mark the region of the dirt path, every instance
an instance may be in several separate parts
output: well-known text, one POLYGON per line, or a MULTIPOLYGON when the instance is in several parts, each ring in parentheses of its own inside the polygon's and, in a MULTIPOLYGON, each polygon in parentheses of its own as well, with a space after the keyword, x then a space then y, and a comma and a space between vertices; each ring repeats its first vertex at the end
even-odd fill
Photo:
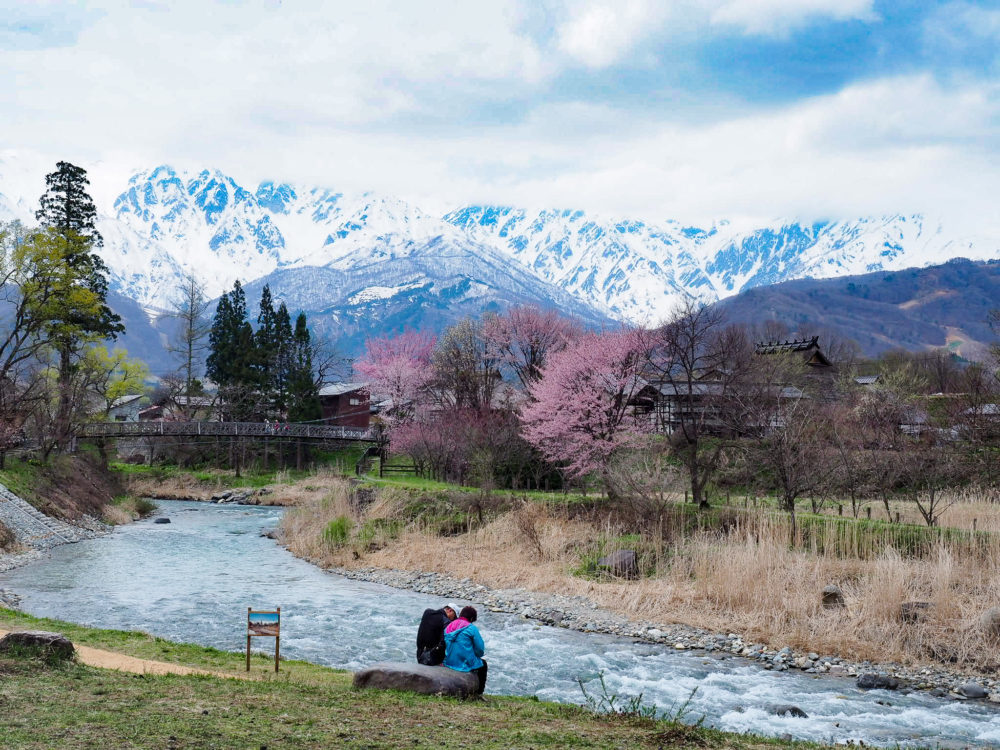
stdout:
MULTIPOLYGON (((168 663, 134 657, 110 651, 74 644, 79 661, 87 665, 100 668, 143 674, 176 674, 185 675, 196 674, 238 679, 251 679, 250 675, 217 672, 168 663)), ((0 629, 0 637, 6 635, 8 631, 0 629)))

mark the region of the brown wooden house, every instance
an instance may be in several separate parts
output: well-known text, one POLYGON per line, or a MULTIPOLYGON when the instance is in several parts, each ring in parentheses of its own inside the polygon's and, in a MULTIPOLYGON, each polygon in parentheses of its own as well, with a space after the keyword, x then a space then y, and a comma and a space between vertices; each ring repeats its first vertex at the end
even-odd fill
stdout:
POLYGON ((322 417, 325 424, 348 427, 368 428, 370 423, 371 400, 367 385, 363 383, 336 383, 322 387, 318 393, 322 411, 322 417))

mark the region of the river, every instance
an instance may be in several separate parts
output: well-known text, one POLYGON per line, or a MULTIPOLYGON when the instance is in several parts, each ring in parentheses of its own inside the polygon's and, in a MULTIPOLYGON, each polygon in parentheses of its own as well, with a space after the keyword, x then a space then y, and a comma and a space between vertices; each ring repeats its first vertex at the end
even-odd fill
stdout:
MULTIPOLYGON (((335 576, 295 557, 260 532, 278 525, 282 509, 160 501, 161 513, 171 524, 154 524, 150 519, 118 528, 107 537, 55 548, 48 557, 0 575, 0 586, 20 595, 25 612, 100 627, 146 631, 166 638, 236 651, 245 647, 246 609, 282 608, 282 656, 353 670, 378 660, 412 660, 416 625, 423 608, 442 606, 442 599, 335 576)), ((602 671, 610 693, 636 696, 666 712, 673 712, 691 697, 684 718, 719 728, 837 743, 856 741, 885 746, 1000 747, 1000 711, 981 703, 934 698, 925 694, 858 690, 851 679, 767 671, 743 659, 675 651, 668 647, 538 625, 514 615, 487 612, 481 606, 479 625, 487 644, 490 693, 535 695, 546 700, 583 703, 578 677, 594 692, 602 671), (808 718, 779 717, 768 712, 768 705, 792 703, 807 712, 808 718)))

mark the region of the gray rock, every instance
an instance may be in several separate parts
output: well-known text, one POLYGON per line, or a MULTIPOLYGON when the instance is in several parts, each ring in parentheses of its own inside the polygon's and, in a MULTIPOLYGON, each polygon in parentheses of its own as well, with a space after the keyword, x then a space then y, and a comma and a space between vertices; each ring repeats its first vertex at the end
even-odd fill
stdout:
POLYGON ((995 637, 1000 637, 1000 607, 994 607, 983 612, 979 619, 979 626, 987 635, 995 637))
POLYGON ((968 682, 957 688, 956 692, 967 698, 974 699, 980 699, 988 697, 989 693, 983 686, 975 682, 968 682))
POLYGON ((795 705, 789 704, 778 704, 769 706, 767 710, 771 713, 778 716, 789 716, 799 718, 808 718, 808 714, 795 705))
POLYGON ((895 690, 899 688, 900 683, 898 679, 884 674, 865 673, 859 676, 856 683, 857 687, 865 690, 876 689, 895 690))
POLYGON ((826 586, 822 591, 822 604, 825 609, 833 609, 844 608, 846 604, 843 592, 838 586, 832 584, 826 586))
POLYGON ((393 662, 377 663, 354 674, 353 681, 354 688, 368 688, 396 690, 427 694, 467 697, 475 694, 478 689, 478 679, 474 674, 456 671, 442 666, 432 667, 416 664, 393 662))
POLYGON ((623 578, 634 579, 639 577, 639 571, 638 560, 636 552, 632 550, 618 550, 609 555, 603 557, 598 560, 598 566, 606 569, 611 575, 623 578))
POLYGON ((14 631, 0 638, 0 653, 5 653, 27 651, 34 651, 46 656, 52 655, 60 659, 70 659, 74 657, 75 649, 71 641, 61 634, 47 631, 14 631))
POLYGON ((159 517, 152 521, 156 524, 167 524, 171 523, 171 519, 164 517, 159 517))
POLYGON ((932 607, 931 602, 917 601, 903 602, 900 606, 900 620, 907 623, 917 623, 925 621, 928 610, 932 607))

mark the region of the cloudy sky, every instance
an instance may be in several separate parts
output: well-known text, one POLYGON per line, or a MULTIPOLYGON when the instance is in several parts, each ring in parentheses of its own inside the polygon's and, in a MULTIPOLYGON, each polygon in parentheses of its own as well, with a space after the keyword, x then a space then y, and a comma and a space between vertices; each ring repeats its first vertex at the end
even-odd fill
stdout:
POLYGON ((242 180, 285 179, 349 190, 374 189, 409 198, 433 211, 469 201, 584 208, 601 213, 698 221, 727 217, 819 219, 902 212, 948 215, 1000 226, 1000 3, 995 0, 684 0, 381 2, 58 2, 0 2, 0 148, 34 152, 89 165, 96 185, 116 181, 125 170, 168 162, 179 167, 218 167, 242 180))

